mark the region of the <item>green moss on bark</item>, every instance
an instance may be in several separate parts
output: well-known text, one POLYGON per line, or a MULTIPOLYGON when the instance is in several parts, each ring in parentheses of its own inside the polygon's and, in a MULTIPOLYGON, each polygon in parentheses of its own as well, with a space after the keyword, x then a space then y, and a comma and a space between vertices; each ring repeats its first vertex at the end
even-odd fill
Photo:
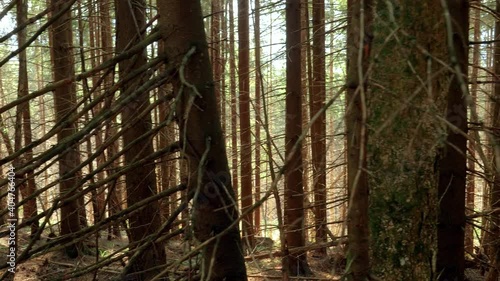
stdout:
POLYGON ((433 273, 433 264, 436 248, 436 234, 437 192, 438 176, 435 170, 436 153, 442 144, 444 133, 440 120, 435 117, 444 113, 444 100, 449 78, 443 68, 434 58, 446 58, 446 38, 440 1, 426 0, 428 1, 378 1, 374 30, 373 53, 375 57, 368 98, 369 118, 368 163, 370 192, 370 218, 373 271, 384 280, 431 280, 433 273), (421 51, 428 50, 433 58, 421 51), (441 24, 442 28, 435 28, 441 24))

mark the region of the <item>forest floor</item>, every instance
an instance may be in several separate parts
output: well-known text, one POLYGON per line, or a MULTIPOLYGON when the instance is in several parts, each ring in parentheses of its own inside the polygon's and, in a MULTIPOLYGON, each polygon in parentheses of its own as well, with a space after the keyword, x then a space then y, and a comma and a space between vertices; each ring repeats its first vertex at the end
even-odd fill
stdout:
MULTIPOLYGON (((71 278, 76 273, 95 264, 97 259, 94 242, 86 242, 95 253, 91 255, 83 255, 76 259, 70 259, 60 252, 50 252, 33 257, 21 264, 17 263, 15 281, 40 281, 67 280, 90 281, 94 280, 105 281, 118 280, 121 271, 126 261, 120 260, 97 270, 92 270, 77 277, 71 278)), ((246 257, 249 281, 274 280, 281 280, 281 257, 265 255, 280 252, 275 247, 260 250, 252 255, 246 257)), ((308 255, 308 261, 315 277, 299 280, 340 280, 343 265, 345 261, 339 253, 330 252, 326 257, 319 258, 308 255)), ((128 242, 126 238, 116 238, 110 241, 105 237, 98 239, 99 251, 98 259, 102 260, 111 253, 123 250, 128 242)), ((173 262, 184 255, 189 247, 186 241, 179 239, 171 239, 166 246, 168 259, 173 262)), ((175 275, 180 276, 188 273, 197 260, 192 260, 192 265, 187 261, 180 264, 177 268, 175 275)), ((0 240, 0 264, 6 264, 7 244, 7 238, 3 236, 0 240)), ((484 277, 480 275, 478 270, 467 269, 468 281, 483 281, 484 277)), ((18 244, 24 249, 22 245, 28 245, 29 237, 26 233, 18 233, 18 244)), ((49 240, 44 236, 40 241, 36 243, 35 247, 41 246, 49 240)), ((0 275, 1 277, 7 269, 2 269, 0 275)))

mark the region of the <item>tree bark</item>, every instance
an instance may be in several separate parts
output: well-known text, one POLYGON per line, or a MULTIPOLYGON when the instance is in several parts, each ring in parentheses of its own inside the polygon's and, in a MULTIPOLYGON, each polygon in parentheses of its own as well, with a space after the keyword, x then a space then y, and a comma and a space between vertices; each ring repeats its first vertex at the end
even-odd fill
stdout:
POLYGON ((213 77, 209 57, 201 10, 200 1, 194 0, 181 1, 169 0, 159 3, 160 23, 165 42, 165 52, 171 65, 177 70, 173 76, 174 94, 180 96, 177 111, 183 154, 187 158, 189 171, 188 190, 194 194, 192 215, 194 236, 198 241, 207 243, 202 252, 202 280, 219 281, 228 281, 247 280, 246 271, 238 225, 235 221, 238 217, 234 193, 232 188, 226 153, 213 85, 213 77))
POLYGON ((220 34, 221 30, 220 25, 221 27, 222 10, 220 4, 220 0, 213 0, 211 4, 211 9, 212 13, 211 18, 211 54, 212 66, 214 74, 214 91, 216 96, 217 106, 220 115, 222 111, 222 99, 221 95, 223 94, 221 86, 222 75, 221 54, 220 50, 221 46, 221 38, 220 34))
MULTIPOLYGON (((53 65, 53 75, 54 81, 58 81, 74 77, 73 41, 72 30, 71 11, 69 10, 59 18, 52 25, 52 42, 51 54, 53 65)), ((54 99, 55 121, 57 123, 69 118, 75 112, 74 108, 76 105, 76 90, 74 81, 62 85, 54 90, 54 99)), ((80 224, 79 210, 82 206, 79 205, 79 200, 72 200, 61 208, 61 235, 69 235, 80 230, 80 224)), ((78 146, 74 145, 66 150, 60 155, 59 162, 59 177, 64 178, 65 174, 80 165, 80 158, 78 146)), ((71 177, 63 180, 60 184, 60 189, 61 197, 66 197, 72 195, 79 190, 73 189, 79 180, 75 177, 71 177)), ((62 142, 66 138, 74 134, 77 130, 77 123, 67 123, 64 127, 57 135, 58 142, 62 142)), ((68 256, 72 258, 76 258, 81 250, 81 243, 74 243, 66 247, 65 251, 68 256)), ((52 9, 54 14, 58 13, 66 3, 65 1, 51 0, 52 9)))
MULTIPOLYGON (((327 194, 326 189, 326 115, 324 110, 312 125, 311 130, 312 163, 313 169, 313 185, 314 197, 315 217, 316 243, 324 243, 327 239, 327 229, 326 198, 327 194)), ((325 5, 324 0, 313 0, 313 70, 312 68, 313 79, 312 90, 310 94, 310 116, 311 120, 325 105, 325 95, 326 91, 325 82, 325 5)), ((322 255, 326 255, 326 248, 321 248, 316 252, 322 255)))
MULTIPOLYGON (((113 46, 112 33, 111 29, 112 25, 110 14, 110 10, 111 0, 100 0, 99 5, 100 35, 102 51, 102 60, 103 62, 111 60, 113 56, 113 46)), ((109 196, 108 207, 108 213, 110 216, 120 211, 121 210, 119 197, 120 195, 122 182, 118 181, 109 184, 107 188, 109 196)), ((116 116, 111 121, 107 123, 106 128, 103 133, 99 132, 96 136, 96 140, 105 139, 117 131, 116 116)), ((117 238, 121 237, 120 228, 120 223, 112 223, 108 228, 108 240, 110 240, 114 237, 117 238)), ((114 80, 114 72, 106 75, 103 82, 103 88, 107 89, 111 88, 114 80)), ((115 155, 118 149, 118 141, 107 148, 108 159, 109 158, 115 155)), ((108 175, 112 175, 119 165, 117 160, 107 169, 108 175)), ((111 105, 113 101, 113 97, 112 94, 109 98, 105 99, 104 106, 100 106, 106 110, 107 106, 111 105)), ((102 195, 100 199, 102 207, 100 210, 105 210, 105 204, 102 195)), ((98 156, 97 161, 101 161, 98 156)), ((104 188, 102 193, 104 196, 104 188)))
POLYGON ((236 93, 236 64, 235 55, 234 20, 233 1, 229 1, 229 44, 230 84, 231 108, 231 165, 233 176, 233 180, 232 185, 237 199, 239 191, 238 172, 238 150, 237 146, 238 142, 238 136, 237 132, 238 124, 238 114, 237 107, 238 99, 236 93))
POLYGON ((438 163, 439 171, 439 177, 438 196, 439 200, 438 233, 437 273, 439 274, 439 280, 455 280, 460 281, 464 280, 464 265, 465 213, 467 149, 467 111, 466 98, 468 94, 467 90, 468 62, 468 47, 469 13, 468 1, 464 0, 460 1, 447 0, 447 6, 450 16, 452 34, 446 35, 454 41, 448 41, 449 59, 456 72, 452 74, 452 78, 447 95, 447 101, 446 120, 457 128, 448 128, 446 142, 438 163))
POLYGON ((299 138, 302 133, 302 96, 301 92, 302 88, 301 75, 301 5, 300 0, 286 0, 286 48, 287 52, 286 69, 286 93, 285 146, 286 163, 285 172, 285 200, 284 221, 286 232, 286 249, 288 252, 284 257, 284 264, 290 276, 307 276, 312 274, 307 262, 307 257, 305 252, 298 252, 290 253, 291 250, 305 245, 304 232, 304 195, 302 181, 303 173, 301 150, 301 142, 299 138))
MULTIPOLYGON (((306 128, 309 123, 309 100, 308 96, 312 91, 312 58, 311 45, 309 18, 309 0, 301 0, 301 42, 303 42, 301 45, 301 77, 302 81, 301 88, 302 98, 302 128, 306 128)), ((314 208, 311 204, 307 205, 306 201, 310 203, 309 197, 310 193, 314 196, 310 189, 309 179, 311 178, 310 168, 311 158, 310 154, 311 149, 310 136, 305 138, 302 143, 301 150, 303 172, 302 183, 304 195, 304 204, 306 204, 304 223, 306 229, 304 232, 304 240, 309 242, 309 235, 310 229, 307 227, 309 222, 314 222, 313 212, 308 212, 307 209, 314 208)))
MULTIPOLYGON (((470 139, 468 144, 468 149, 470 157, 468 160, 468 164, 467 168, 470 174, 467 181, 466 196, 466 205, 469 210, 467 214, 472 214, 475 208, 475 185, 476 175, 474 174, 476 167, 476 151, 475 142, 470 140, 473 140, 473 134, 469 132, 470 139)), ((473 45, 471 73, 471 87, 472 105, 470 106, 476 107, 477 102, 478 84, 477 82, 478 78, 478 72, 480 65, 479 57, 480 55, 480 45, 478 44, 473 45)), ((465 235, 465 251, 469 253, 473 253, 474 239, 474 228, 472 223, 466 224, 465 235)), ((474 41, 480 41, 481 29, 480 9, 476 8, 474 15, 474 41)))
POLYGON ((372 0, 361 1, 348 0, 348 27, 347 48, 348 52, 347 71, 347 102, 346 115, 347 147, 347 182, 349 199, 347 217, 348 241, 348 260, 352 262, 348 275, 355 281, 369 280, 370 268, 369 221, 368 216, 369 196, 368 176, 366 172, 367 162, 367 130, 366 126, 367 116, 367 107, 366 78, 370 55, 372 31, 371 27, 372 21, 372 0))
MULTIPOLYGON (((255 0, 255 20, 254 29, 255 51, 255 122, 255 191, 255 202, 260 201, 261 191, 261 136, 260 132, 261 128, 261 83, 262 79, 261 74, 261 65, 260 58, 261 60, 260 25, 260 0, 255 0)), ((256 235, 260 234, 261 208, 259 205, 254 212, 254 226, 256 235)))
MULTIPOLYGON (((242 213, 245 213, 252 205, 252 158, 251 135, 250 112, 250 97, 249 88, 250 80, 249 53, 250 49, 249 40, 249 0, 238 0, 238 24, 239 52, 238 61, 239 83, 239 105, 240 127, 240 159, 241 205, 242 213)), ((242 223, 242 227, 244 239, 244 244, 252 248, 254 247, 253 213, 247 213, 243 218, 242 223)))
MULTIPOLYGON (((131 6, 128 1, 115 1, 117 27, 116 25, 117 34, 116 49, 117 53, 121 53, 142 39, 142 30, 145 26, 145 0, 138 0, 131 6)), ((156 194, 157 192, 155 166, 153 160, 151 162, 125 172, 125 179, 127 194, 127 205, 130 206, 156 194)), ((133 124, 131 128, 125 129, 123 136, 124 147, 130 144, 139 137, 151 130, 151 117, 149 113, 138 120, 138 115, 149 107, 149 94, 146 92, 139 95, 122 110, 122 126, 133 124)), ((125 273, 135 280, 148 280, 162 270, 158 267, 166 263, 166 256, 163 242, 154 242, 128 267, 129 271, 125 273)), ((147 236, 156 232, 161 227, 161 216, 159 212, 159 203, 155 201, 146 206, 138 212, 129 217, 130 235, 130 243, 140 242, 137 247, 144 243, 147 236)), ((124 153, 125 165, 131 165, 140 159, 144 158, 153 153, 152 138, 148 138, 135 144, 124 153)), ((147 61, 145 50, 132 58, 119 63, 119 75, 121 79, 132 70, 145 65, 147 61)), ((122 85, 121 93, 139 88, 148 77, 144 74, 131 81, 122 85)))
MULTIPOLYGON (((493 165, 493 183, 491 188, 490 203, 490 209, 492 210, 500 208, 500 83, 494 83, 494 93, 492 118, 493 122, 492 126, 493 130, 492 143, 493 157, 492 161, 493 165)), ((494 281, 498 280, 500 273, 500 213, 497 212, 491 215, 489 225, 490 241, 486 241, 492 243, 490 253, 490 258, 492 262, 492 266, 489 271, 485 281, 494 281)), ((500 42, 494 42, 494 70, 495 76, 494 80, 498 82, 498 76, 500 73, 500 42)), ((497 19, 495 23, 495 39, 500 38, 500 20, 497 19)), ((496 2, 496 12, 500 14, 500 3, 496 2)))
MULTIPOLYGON (((29 90, 28 78, 27 57, 26 50, 24 50, 19 53, 19 76, 18 93, 20 97, 28 95, 29 90)), ((20 105, 22 113, 22 121, 24 141, 25 144, 30 144, 32 140, 31 120, 30 105, 29 101, 20 105)), ((21 185, 22 189, 20 190, 23 197, 24 198, 28 197, 36 191, 36 186, 34 174, 32 171, 26 174, 26 184, 21 185)), ((27 220, 37 215, 37 205, 36 198, 28 201, 23 207, 23 219, 27 220)), ((22 0, 18 0, 17 9, 17 23, 19 27, 21 25, 27 21, 27 2, 22 0)), ((23 29, 18 32, 18 46, 20 47, 26 43, 26 29, 23 29)), ((31 236, 35 235, 39 228, 38 221, 33 221, 30 225, 31 236)), ((25 154, 25 161, 29 163, 33 158, 33 150, 29 149, 25 154)))
POLYGON ((439 161, 437 156, 447 136, 447 123, 443 121, 449 84, 455 73, 443 68, 439 61, 449 62, 445 14, 440 1, 429 0, 421 1, 404 0, 385 3, 376 2, 373 20, 373 32, 372 49, 366 44, 372 37, 366 36, 359 47, 364 52, 370 51, 373 56, 370 77, 369 91, 367 97, 369 114, 366 126, 369 130, 367 144, 367 171, 369 171, 370 202, 370 238, 372 271, 378 278, 388 281, 413 280, 434 280, 439 273, 435 272, 431 260, 435 260, 436 246, 436 225, 437 219, 439 168, 435 166, 439 161))

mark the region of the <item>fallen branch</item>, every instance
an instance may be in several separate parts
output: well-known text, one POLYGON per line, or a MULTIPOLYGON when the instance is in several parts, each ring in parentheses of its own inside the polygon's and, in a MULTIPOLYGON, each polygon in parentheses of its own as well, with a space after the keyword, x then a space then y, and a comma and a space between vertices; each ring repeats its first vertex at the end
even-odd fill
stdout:
MULTIPOLYGON (((305 277, 297 276, 299 277, 291 276, 289 277, 287 277, 291 280, 323 280, 336 281, 341 280, 341 277, 335 278, 335 279, 323 277, 305 277)), ((280 276, 276 276, 262 275, 248 275, 248 277, 255 278, 272 279, 276 279, 280 280, 284 277, 280 276)))
MULTIPOLYGON (((340 245, 342 244, 343 245, 347 243, 347 239, 345 238, 341 238, 337 240, 325 243, 322 243, 310 245, 302 247, 293 248, 289 249, 289 253, 291 254, 299 252, 302 252, 315 250, 320 248, 329 247, 340 245)), ((245 261, 251 261, 255 259, 264 259, 269 258, 282 257, 284 252, 280 251, 274 251, 276 252, 265 253, 254 255, 247 256, 245 257, 245 261)))
MULTIPOLYGON (((76 264, 60 262, 51 260, 48 260, 49 263, 52 264, 66 267, 75 268, 78 266, 76 264)), ((106 273, 119 275, 120 273, 120 271, 117 271, 109 269, 107 269, 101 268, 97 270, 106 273)))

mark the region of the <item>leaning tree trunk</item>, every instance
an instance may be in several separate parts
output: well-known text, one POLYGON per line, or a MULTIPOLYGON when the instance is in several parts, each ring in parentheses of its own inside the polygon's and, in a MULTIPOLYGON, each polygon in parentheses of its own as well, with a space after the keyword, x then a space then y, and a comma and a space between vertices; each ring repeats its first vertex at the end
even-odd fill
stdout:
POLYGON ((203 249, 202 280, 221 280, 232 281, 247 280, 240 236, 237 221, 238 215, 234 193, 232 187, 225 147, 214 91, 212 71, 209 60, 200 2, 196 0, 167 0, 159 3, 160 23, 165 42, 165 53, 168 57, 169 62, 176 70, 173 77, 174 95, 179 96, 177 111, 183 154, 187 159, 189 172, 188 189, 194 195, 192 216, 194 236, 198 241, 207 243, 203 249))
MULTIPOLYGON (((128 46, 132 46, 141 40, 141 31, 145 26, 145 4, 144 0, 140 0, 131 7, 127 1, 116 1, 117 31, 116 49, 118 53, 125 51, 128 46)), ((122 110, 122 123, 124 127, 132 126, 124 131, 123 138, 124 146, 128 146, 141 136, 148 133, 151 129, 151 117, 149 113, 140 118, 136 117, 149 107, 149 93, 140 93, 122 110)), ((157 193, 155 167, 153 160, 151 162, 129 170, 125 174, 125 179, 127 194, 127 205, 131 206, 156 194, 157 193)), ((161 215, 159 211, 159 205, 157 201, 153 201, 137 212, 130 216, 129 220, 130 232, 130 243, 140 243, 132 249, 140 247, 141 243, 146 243, 145 238, 158 230, 161 225, 161 215)), ((165 264, 165 250, 162 242, 153 242, 128 266, 128 274, 133 276, 134 280, 148 280, 162 270, 158 266, 165 264)), ((152 138, 147 138, 142 141, 134 143, 124 154, 126 165, 133 165, 137 160, 145 158, 153 153, 152 138)), ((119 73, 121 80, 132 70, 136 69, 146 64, 146 53, 142 52, 130 59, 119 63, 119 73)), ((140 75, 129 82, 123 84, 120 90, 123 96, 140 87, 147 77, 140 75)))

